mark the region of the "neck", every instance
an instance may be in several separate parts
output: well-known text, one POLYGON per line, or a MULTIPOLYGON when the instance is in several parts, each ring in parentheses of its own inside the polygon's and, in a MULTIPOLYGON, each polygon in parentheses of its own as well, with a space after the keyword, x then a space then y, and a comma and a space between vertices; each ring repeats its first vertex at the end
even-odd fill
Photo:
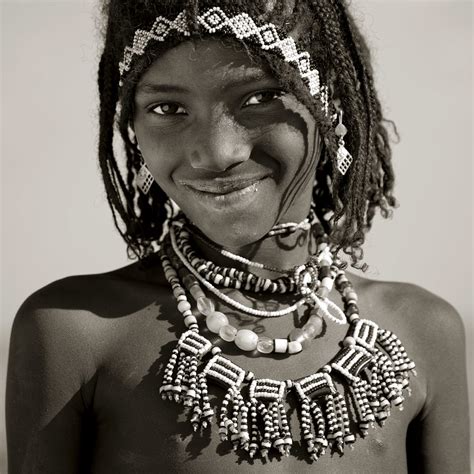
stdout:
MULTIPOLYGON (((280 234, 266 237, 259 241, 245 246, 232 248, 230 246, 221 248, 246 259, 263 264, 267 267, 271 267, 283 270, 287 270, 307 262, 309 255, 315 251, 315 244, 313 235, 310 229, 298 229, 288 234, 280 234)), ((220 247, 210 241, 196 230, 193 240, 196 247, 201 255, 205 258, 212 261, 218 265, 240 269, 248 269, 253 273, 258 276, 266 278, 276 277, 278 273, 264 268, 250 268, 245 264, 223 255, 219 251, 220 247)))

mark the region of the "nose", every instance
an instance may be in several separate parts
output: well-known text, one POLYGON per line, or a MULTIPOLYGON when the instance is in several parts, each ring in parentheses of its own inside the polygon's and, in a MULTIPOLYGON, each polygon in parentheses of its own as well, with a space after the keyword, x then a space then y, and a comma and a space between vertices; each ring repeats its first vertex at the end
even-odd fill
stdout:
POLYGON ((226 170, 237 164, 245 161, 249 158, 251 151, 251 146, 249 134, 247 130, 235 121, 235 119, 229 113, 224 110, 211 112, 209 116, 199 121, 198 127, 193 127, 192 134, 195 135, 191 138, 190 161, 191 166, 196 169, 203 169, 208 171, 221 172, 226 170))

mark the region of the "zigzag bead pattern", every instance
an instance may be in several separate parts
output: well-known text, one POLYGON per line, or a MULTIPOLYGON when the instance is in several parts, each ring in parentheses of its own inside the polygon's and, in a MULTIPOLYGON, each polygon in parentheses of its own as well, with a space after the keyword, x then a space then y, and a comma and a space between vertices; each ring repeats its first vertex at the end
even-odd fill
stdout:
POLYGON ((139 29, 135 32, 132 45, 125 47, 123 59, 119 64, 120 75, 122 78, 126 71, 129 71, 134 56, 139 56, 143 55, 148 44, 152 40, 164 42, 166 38, 173 30, 186 36, 190 36, 190 33, 187 27, 185 13, 181 12, 173 21, 161 16, 157 17, 152 27, 149 31, 139 29))
MULTIPOLYGON (((271 23, 264 23, 259 26, 247 13, 241 13, 234 16, 229 16, 220 7, 212 7, 197 17, 198 22, 203 28, 205 32, 212 34, 221 32, 235 36, 239 40, 249 39, 258 44, 265 51, 274 51, 280 54, 286 62, 296 67, 301 78, 305 80, 312 96, 320 94, 324 112, 328 115, 328 87, 320 84, 320 75, 317 69, 312 67, 309 53, 305 51, 298 51, 295 41, 291 37, 281 38, 275 25, 271 23)), ((174 32, 186 37, 191 35, 186 22, 186 15, 183 10, 173 21, 159 15, 149 31, 140 29, 136 30, 132 44, 124 49, 123 59, 119 64, 120 78, 120 85, 123 85, 124 74, 129 71, 134 58, 143 55, 148 45, 152 41, 164 42, 169 35, 174 32)))

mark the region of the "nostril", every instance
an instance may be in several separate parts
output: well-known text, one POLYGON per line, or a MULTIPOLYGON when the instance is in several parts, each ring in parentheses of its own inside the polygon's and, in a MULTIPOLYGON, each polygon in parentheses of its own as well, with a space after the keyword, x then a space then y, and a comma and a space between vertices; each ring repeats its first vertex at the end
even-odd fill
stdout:
POLYGON ((232 168, 235 166, 248 160, 251 152, 251 144, 240 144, 237 146, 227 143, 220 143, 216 145, 209 145, 197 147, 190 153, 190 163, 193 168, 222 172, 232 168))
POLYGON ((229 166, 224 170, 222 171, 229 171, 236 167, 241 163, 243 162, 236 162, 234 163, 229 166))
POLYGON ((204 169, 221 172, 235 165, 243 162, 249 159, 250 153, 252 148, 251 141, 248 130, 236 122, 228 113, 219 110, 212 113, 193 127, 188 145, 191 152, 190 157, 191 166, 204 169))

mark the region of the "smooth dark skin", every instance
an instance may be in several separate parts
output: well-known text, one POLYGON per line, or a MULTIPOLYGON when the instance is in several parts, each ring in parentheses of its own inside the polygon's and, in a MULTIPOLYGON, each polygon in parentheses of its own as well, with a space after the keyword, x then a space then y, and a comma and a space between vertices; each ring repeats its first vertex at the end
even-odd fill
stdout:
MULTIPOLYGON (((418 377, 412 377, 413 396, 406 399, 404 412, 394 409, 384 428, 375 428, 342 456, 326 454, 316 465, 309 463, 300 436, 293 399, 289 396, 289 415, 295 441, 290 458, 264 460, 241 457, 219 441, 215 424, 202 435, 193 435, 181 406, 158 398, 163 368, 184 326, 158 263, 144 268, 137 263, 110 273, 71 277, 51 284, 29 297, 16 316, 12 332, 7 383, 7 419, 9 473, 166 473, 276 472, 381 473, 426 472, 439 474, 469 472, 468 415, 463 324, 457 312, 445 301, 413 284, 373 281, 349 274, 358 295, 361 315, 396 333, 417 365, 418 377)), ((257 261, 288 268, 305 260, 312 241, 301 232, 285 240, 265 239, 261 245, 255 244, 275 222, 299 221, 306 216, 310 200, 311 178, 319 153, 316 126, 309 113, 289 95, 282 98, 272 97, 265 106, 251 94, 279 86, 269 77, 259 84, 225 90, 225 84, 254 68, 243 53, 223 48, 217 42, 185 43, 165 54, 142 76, 142 82, 185 86, 190 93, 137 94, 134 126, 142 153, 157 181, 210 238, 257 261), (223 176, 233 178, 255 171, 271 170, 271 181, 248 207, 204 210, 175 181, 223 176), (162 118, 144 111, 165 101, 179 103, 187 114, 162 118)), ((221 346, 229 358, 262 378, 293 379, 314 372, 334 356, 347 329, 329 322, 323 335, 301 353, 290 357, 250 356, 239 352, 232 343, 221 346)), ((297 315, 264 320, 241 315, 220 305, 235 326, 261 330, 271 337, 283 337, 295 327, 297 315)), ((247 296, 253 302, 263 306, 284 300, 247 296)), ((224 392, 210 385, 211 396, 221 399, 224 392)), ((329 297, 339 304, 340 298, 334 290, 329 297)), ((234 298, 245 297, 233 291, 234 298)))

